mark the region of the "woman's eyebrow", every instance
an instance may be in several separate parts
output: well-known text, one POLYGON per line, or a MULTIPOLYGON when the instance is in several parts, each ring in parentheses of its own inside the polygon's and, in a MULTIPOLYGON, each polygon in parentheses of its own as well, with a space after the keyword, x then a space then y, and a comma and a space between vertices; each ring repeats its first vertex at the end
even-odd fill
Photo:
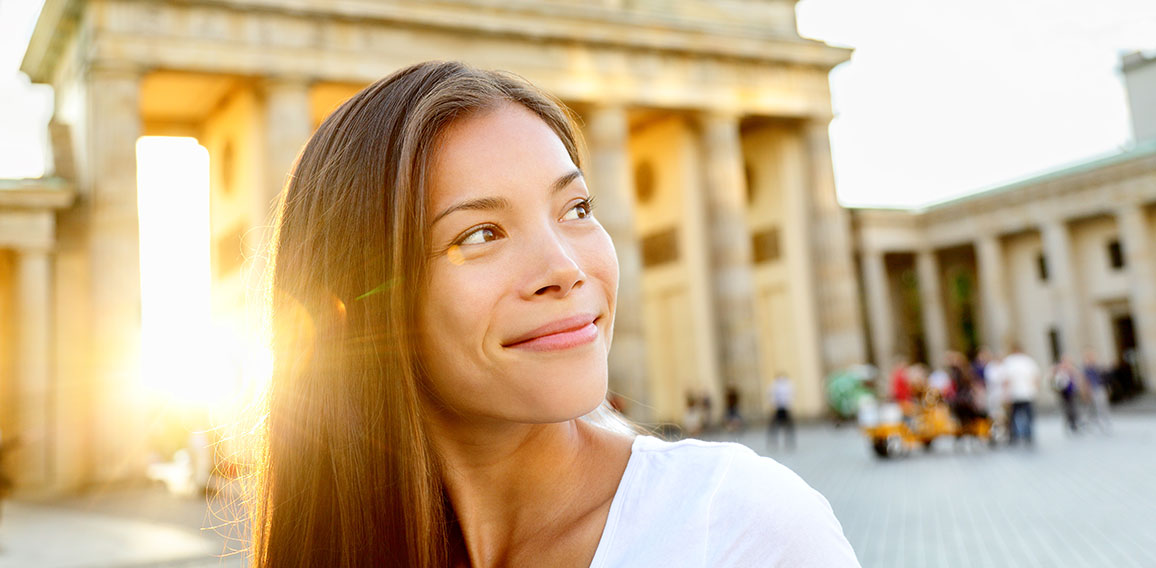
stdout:
POLYGON ((437 215, 430 224, 431 226, 450 213, 461 210, 488 210, 509 208, 510 204, 509 200, 499 197, 482 197, 468 200, 452 205, 437 215))
MULTIPOLYGON (((449 214, 461 210, 488 210, 510 208, 510 203, 507 199, 498 197, 484 197, 468 200, 455 204, 447 208, 434 217, 431 226, 449 214)), ((575 180, 584 176, 580 170, 576 169, 558 178, 550 187, 551 194, 556 193, 562 190, 575 180)))
POLYGON ((582 173, 578 168, 557 179, 551 186, 551 194, 556 193, 563 189, 576 179, 583 177, 582 173))

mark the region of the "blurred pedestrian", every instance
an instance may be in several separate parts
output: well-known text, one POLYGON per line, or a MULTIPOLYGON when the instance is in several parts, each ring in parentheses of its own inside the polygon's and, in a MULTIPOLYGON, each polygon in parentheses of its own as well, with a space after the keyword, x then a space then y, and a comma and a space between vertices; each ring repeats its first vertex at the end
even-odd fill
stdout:
POLYGON ((917 363, 907 367, 905 374, 910 397, 913 403, 920 403, 928 390, 929 376, 929 370, 924 364, 917 363))
POLYGON ((769 426, 769 442, 778 447, 778 433, 781 429, 784 433, 784 440, 786 448, 792 451, 795 447, 795 431, 790 409, 793 400, 794 392, 793 386, 788 376, 780 371, 768 389, 768 397, 774 409, 774 414, 769 426))
POLYGON ((1030 447, 1034 442, 1032 429, 1034 420, 1034 402, 1037 397, 1041 379, 1041 370, 1036 361, 1024 353, 1018 343, 1013 343, 1010 354, 1001 363, 1001 373, 1007 383, 1008 395, 1011 405, 1011 443, 1023 442, 1030 447))
POLYGON ((910 413, 911 399, 911 390, 908 375, 908 362, 906 357, 899 355, 894 358, 893 365, 890 376, 890 385, 891 399, 899 405, 905 414, 910 413))
POLYGON ((953 394, 953 387, 951 377, 945 368, 936 368, 931 374, 928 379, 928 388, 936 393, 943 400, 949 399, 953 394))
POLYGON ((1002 369, 1002 360, 997 356, 993 354, 991 359, 985 366, 984 372, 986 377, 987 411, 992 420, 994 426, 1005 429, 1008 425, 1008 394, 1007 381, 1002 369))
POLYGON ((737 388, 733 385, 727 385, 725 392, 726 420, 725 424, 728 431, 734 431, 742 427, 743 420, 739 410, 740 398, 740 394, 737 388))
POLYGON ((982 384, 986 387, 987 379, 988 381, 987 371, 988 367, 994 359, 994 353, 986 346, 981 346, 978 350, 972 362, 972 370, 975 377, 982 384))
POLYGON ((1090 421, 1098 426, 1102 432, 1107 433, 1111 432, 1111 425, 1109 403, 1109 396, 1107 386, 1107 373, 1105 368, 1098 364, 1094 350, 1085 351, 1083 373, 1088 390, 1088 397, 1090 402, 1088 415, 1090 421))
POLYGON ((1052 388, 1059 394, 1061 398, 1066 430, 1070 434, 1075 434, 1079 431, 1077 408, 1077 404, 1080 392, 1078 371, 1069 356, 1064 355, 1059 362, 1051 369, 1051 380, 1052 388))
POLYGON ((684 416, 684 427, 688 436, 695 436, 701 434, 704 428, 706 420, 704 415, 705 409, 698 396, 692 392, 687 392, 686 399, 687 407, 684 416))
POLYGON ((983 410, 982 396, 983 387, 972 370, 971 366, 963 355, 957 352, 948 352, 945 359, 947 363, 946 372, 950 378, 952 384, 950 396, 946 398, 952 412, 960 423, 965 428, 972 424, 977 419, 983 418, 987 415, 983 410))

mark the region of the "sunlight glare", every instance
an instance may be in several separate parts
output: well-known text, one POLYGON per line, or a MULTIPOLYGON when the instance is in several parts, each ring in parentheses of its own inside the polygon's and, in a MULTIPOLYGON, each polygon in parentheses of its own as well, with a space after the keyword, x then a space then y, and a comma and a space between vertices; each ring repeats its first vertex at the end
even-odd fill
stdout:
POLYGON ((138 198, 140 217, 142 332, 142 386, 146 393, 167 402, 189 405, 211 405, 227 396, 237 383, 237 372, 231 362, 242 357, 231 352, 212 325, 209 205, 209 158, 207 150, 194 138, 172 137, 142 137, 138 142, 138 198))

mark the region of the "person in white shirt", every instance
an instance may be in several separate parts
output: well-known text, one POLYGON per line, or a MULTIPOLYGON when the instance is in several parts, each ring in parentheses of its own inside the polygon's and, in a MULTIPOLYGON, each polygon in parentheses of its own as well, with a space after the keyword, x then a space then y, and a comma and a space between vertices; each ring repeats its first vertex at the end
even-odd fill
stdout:
POLYGON ((364 566, 420 568, 516 566, 583 567, 856 567, 858 562, 827 501, 786 468, 741 446, 691 441, 669 444, 631 431, 606 403, 609 353, 617 304, 618 264, 612 241, 594 214, 582 167, 581 131, 561 103, 516 76, 449 62, 427 62, 400 70, 347 100, 325 120, 300 153, 280 202, 271 291, 274 361, 263 432, 265 438, 254 504, 253 565, 260 568, 294 566, 364 566))
POLYGON ((999 372, 1006 386, 1007 396, 1011 404, 1011 443, 1021 441, 1030 446, 1034 443, 1033 433, 1034 411, 1033 405, 1038 393, 1041 381, 1041 369, 1034 359, 1024 353, 1018 344, 1013 344, 1011 352, 1002 362, 999 372))
POLYGON ((998 424, 1006 424, 1008 419, 1007 404, 1007 382, 1002 369, 1003 360, 993 357, 985 367, 985 376, 986 382, 988 411, 993 421, 998 424))

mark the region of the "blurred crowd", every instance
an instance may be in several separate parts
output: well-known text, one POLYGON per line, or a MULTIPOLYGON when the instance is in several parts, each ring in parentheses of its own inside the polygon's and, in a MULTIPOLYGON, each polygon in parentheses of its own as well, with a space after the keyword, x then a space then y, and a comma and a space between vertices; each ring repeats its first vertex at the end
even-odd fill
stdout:
POLYGON ((1134 394, 1138 384, 1127 364, 1110 368, 1098 362, 1094 352, 1088 351, 1079 363, 1067 354, 1050 367, 1043 367, 1016 344, 1005 354, 999 356, 987 348, 980 348, 971 359, 956 351, 945 352, 942 366, 931 368, 921 363, 912 363, 902 356, 894 360, 887 376, 887 398, 896 403, 909 415, 914 406, 929 397, 945 402, 960 424, 981 417, 988 418, 999 428, 1005 428, 1011 443, 1032 444, 1036 407, 1043 389, 1051 389, 1061 402, 1066 429, 1070 434, 1093 428, 1107 434, 1111 431, 1110 402, 1134 394))

